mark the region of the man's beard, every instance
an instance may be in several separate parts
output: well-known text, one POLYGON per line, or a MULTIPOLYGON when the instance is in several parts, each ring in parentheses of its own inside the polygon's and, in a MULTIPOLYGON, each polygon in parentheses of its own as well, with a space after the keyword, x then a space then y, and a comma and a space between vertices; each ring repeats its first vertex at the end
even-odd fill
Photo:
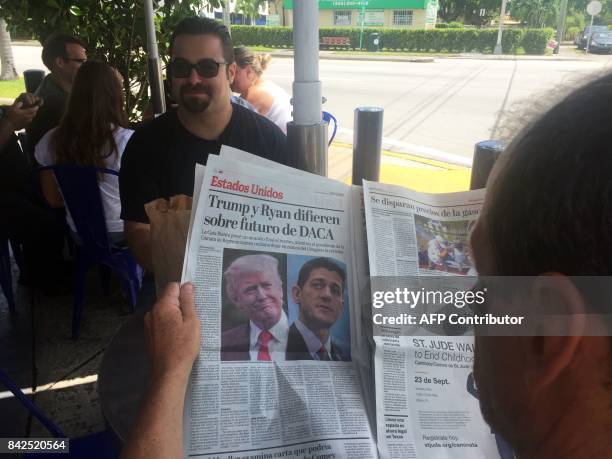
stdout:
POLYGON ((208 87, 201 85, 191 85, 185 84, 180 89, 180 105, 188 111, 192 113, 202 113, 207 109, 211 102, 211 95, 208 87), (208 97, 203 99, 196 97, 192 97, 190 96, 195 93, 202 93, 207 95, 208 97))

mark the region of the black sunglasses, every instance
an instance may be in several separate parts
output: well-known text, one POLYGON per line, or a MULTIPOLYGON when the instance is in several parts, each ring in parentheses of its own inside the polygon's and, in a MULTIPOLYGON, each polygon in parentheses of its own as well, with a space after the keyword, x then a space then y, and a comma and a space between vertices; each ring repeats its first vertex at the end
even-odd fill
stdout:
POLYGON ((187 78, 191 75, 191 70, 195 69, 199 76, 205 78, 217 77, 220 65, 225 65, 227 62, 218 62, 212 59, 206 58, 193 64, 183 59, 176 59, 169 64, 173 78, 187 78))

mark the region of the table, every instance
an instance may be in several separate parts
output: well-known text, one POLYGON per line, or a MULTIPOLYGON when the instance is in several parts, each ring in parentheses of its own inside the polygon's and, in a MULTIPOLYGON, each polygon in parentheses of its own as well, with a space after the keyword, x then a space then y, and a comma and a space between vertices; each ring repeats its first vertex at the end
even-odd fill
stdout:
POLYGON ((123 324, 111 342, 104 354, 98 377, 98 390, 103 415, 110 429, 121 442, 125 442, 136 419, 139 411, 140 405, 148 386, 150 365, 144 333, 144 315, 146 311, 142 310, 137 312, 123 324))

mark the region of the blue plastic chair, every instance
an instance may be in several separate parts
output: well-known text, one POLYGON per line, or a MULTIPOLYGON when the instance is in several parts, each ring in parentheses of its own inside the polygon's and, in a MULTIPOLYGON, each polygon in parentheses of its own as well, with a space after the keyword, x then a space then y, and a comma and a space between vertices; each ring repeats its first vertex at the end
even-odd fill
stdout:
POLYGON ((338 125, 337 120, 331 113, 324 111, 322 113, 322 119, 329 124, 332 120, 333 122, 333 129, 331 137, 328 143, 328 146, 332 146, 331 145, 336 135, 337 131, 337 127, 338 125))
POLYGON ((43 425, 55 438, 67 438, 63 431, 48 418, 21 390, 9 377, 5 372, 0 369, 0 384, 4 385, 43 425))
POLYGON ((5 296, 11 313, 15 313, 15 303, 13 291, 12 278, 11 265, 8 239, 0 240, 0 285, 5 296))
POLYGON ((76 228, 79 240, 75 240, 76 250, 76 273, 73 311, 72 334, 73 339, 78 339, 83 306, 85 277, 90 268, 97 264, 101 266, 103 285, 108 278, 103 268, 108 268, 118 274, 128 298, 133 312, 137 301, 138 292, 141 286, 144 270, 140 267, 129 253, 127 248, 113 248, 110 243, 108 237, 103 207, 98 184, 98 174, 106 174, 118 176, 118 172, 113 170, 88 166, 64 165, 44 166, 37 170, 53 170, 66 206, 69 211, 76 228))

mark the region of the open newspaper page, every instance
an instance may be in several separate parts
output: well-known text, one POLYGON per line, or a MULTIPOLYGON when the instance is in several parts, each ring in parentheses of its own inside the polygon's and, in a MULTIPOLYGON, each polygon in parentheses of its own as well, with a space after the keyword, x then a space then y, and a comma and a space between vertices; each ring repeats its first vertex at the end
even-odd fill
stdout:
MULTIPOLYGON (((371 324, 371 301, 369 293, 369 272, 363 194, 362 186, 351 186, 350 193, 351 222, 349 231, 350 255, 350 268, 347 274, 350 278, 349 286, 352 292, 351 297, 351 311, 350 318, 352 334, 352 360, 356 368, 362 389, 364 401, 369 420, 371 426, 375 426, 376 407, 375 409, 372 339, 372 327, 363 326, 371 324)), ((280 173, 289 176, 307 178, 312 185, 325 187, 331 179, 279 164, 232 147, 223 145, 220 152, 220 158, 257 165, 267 168, 275 173, 280 173)))
POLYGON ((202 323, 202 346, 192 374, 186 407, 185 451, 188 457, 251 458, 274 457, 378 457, 365 411, 362 394, 353 362, 351 314, 353 309, 347 273, 350 262, 348 234, 350 213, 348 186, 331 180, 324 182, 256 166, 248 162, 209 157, 195 212, 183 281, 192 280, 196 286, 196 307, 202 323))
POLYGON ((436 322, 449 315, 442 309, 437 310, 429 305, 420 315, 411 314, 418 300, 409 293, 424 295, 438 288, 440 297, 457 280, 475 274, 468 246, 468 235, 482 206, 484 190, 435 195, 419 193, 396 186, 363 181, 372 296, 372 314, 375 348, 374 353, 378 446, 381 458, 495 458, 504 452, 502 443, 498 451, 496 439, 482 418, 472 375, 474 341, 472 336, 445 336, 436 322))

